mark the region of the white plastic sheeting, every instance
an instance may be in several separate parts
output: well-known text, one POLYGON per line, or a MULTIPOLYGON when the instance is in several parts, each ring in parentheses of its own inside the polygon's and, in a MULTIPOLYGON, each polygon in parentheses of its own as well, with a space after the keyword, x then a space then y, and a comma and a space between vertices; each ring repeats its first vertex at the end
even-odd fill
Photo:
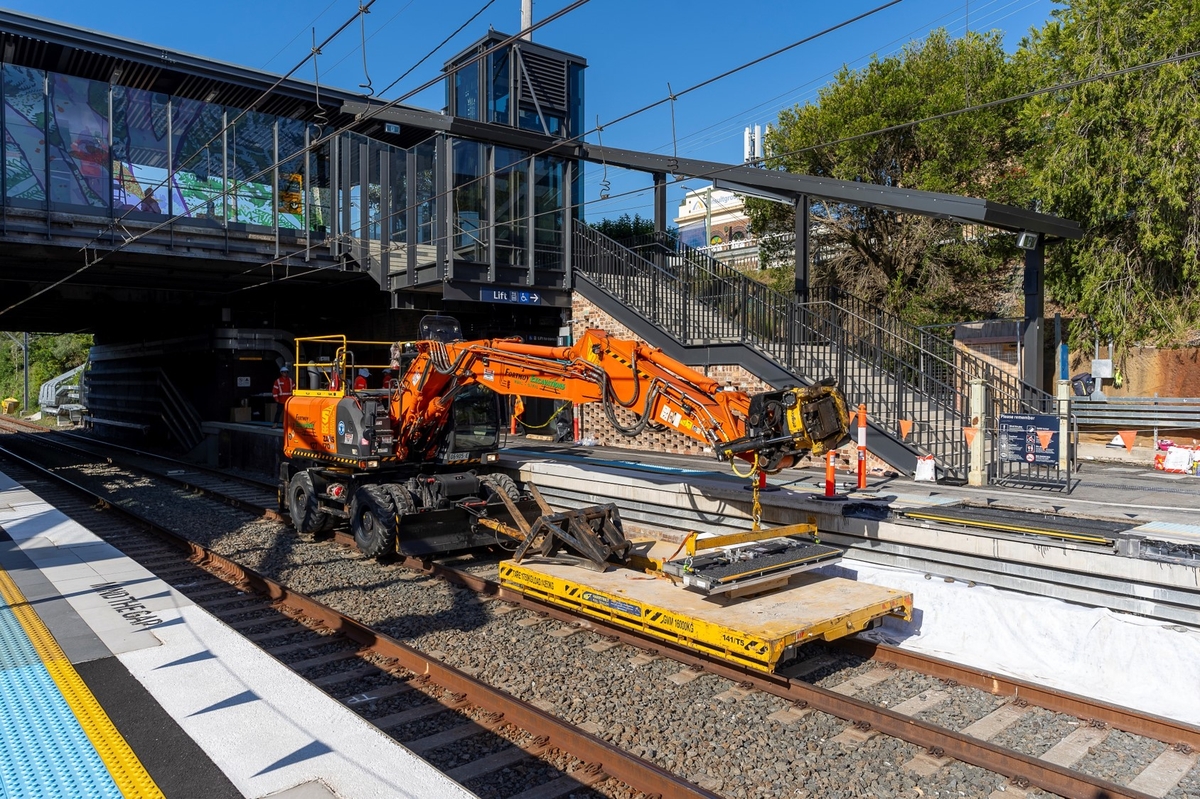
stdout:
POLYGON ((941 577, 846 560, 821 572, 913 592, 915 617, 911 623, 888 617, 883 626, 864 635, 868 638, 1043 685, 1194 724, 1200 724, 1200 631, 1119 613, 958 581, 948 583, 941 577))

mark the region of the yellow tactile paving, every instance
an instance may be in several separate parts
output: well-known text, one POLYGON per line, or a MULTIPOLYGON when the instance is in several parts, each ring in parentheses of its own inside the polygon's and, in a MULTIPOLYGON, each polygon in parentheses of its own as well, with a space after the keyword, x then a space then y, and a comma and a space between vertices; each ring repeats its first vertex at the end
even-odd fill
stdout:
POLYGON ((114 782, 127 799, 162 798, 163 794, 76 671, 42 621, 29 606, 21 592, 5 571, 0 567, 0 596, 8 604, 26 632, 35 650, 109 772, 114 782))

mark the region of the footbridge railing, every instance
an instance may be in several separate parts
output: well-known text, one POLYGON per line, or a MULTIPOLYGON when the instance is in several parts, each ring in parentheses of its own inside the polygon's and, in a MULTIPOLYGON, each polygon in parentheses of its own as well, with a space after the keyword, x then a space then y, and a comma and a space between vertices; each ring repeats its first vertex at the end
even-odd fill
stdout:
POLYGON ((847 295, 801 303, 668 236, 658 235, 619 243, 590 228, 578 226, 575 235, 575 267, 593 283, 685 345, 737 343, 752 348, 804 383, 835 376, 852 404, 866 403, 871 420, 919 453, 933 455, 947 478, 965 479, 968 467, 968 447, 962 429, 967 423, 968 391, 973 379, 985 381, 998 411, 1019 412, 1043 407, 1050 398, 946 340, 916 328, 847 295))

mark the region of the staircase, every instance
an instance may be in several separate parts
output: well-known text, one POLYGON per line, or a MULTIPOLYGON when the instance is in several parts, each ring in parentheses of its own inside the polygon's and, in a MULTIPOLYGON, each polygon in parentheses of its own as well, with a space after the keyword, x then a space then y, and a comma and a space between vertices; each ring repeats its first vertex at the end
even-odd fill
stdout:
POLYGON ((201 417, 193 405, 178 389, 162 368, 136 365, 94 362, 87 376, 87 390, 85 400, 93 425, 140 430, 144 433, 162 436, 184 452, 191 451, 204 440, 201 417))
POLYGON ((912 471, 918 455, 933 455, 945 479, 966 480, 969 454, 964 434, 971 381, 983 380, 995 412, 1039 412, 1051 406, 1052 398, 954 345, 953 341, 919 329, 854 297, 832 292, 803 304, 664 234, 619 244, 587 226, 574 228, 576 288, 651 343, 690 363, 739 363, 770 384, 808 383, 834 376, 852 407, 864 402, 875 432, 871 450, 900 469, 912 471), (901 438, 900 422, 911 422, 911 433, 901 438))

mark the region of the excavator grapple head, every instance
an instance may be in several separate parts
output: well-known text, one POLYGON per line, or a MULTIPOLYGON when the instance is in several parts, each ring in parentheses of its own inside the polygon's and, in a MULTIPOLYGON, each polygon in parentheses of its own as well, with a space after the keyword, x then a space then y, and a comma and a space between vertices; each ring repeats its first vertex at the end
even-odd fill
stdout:
POLYGON ((738 455, 756 454, 760 468, 770 472, 789 465, 799 456, 809 452, 817 457, 848 442, 849 415, 845 400, 832 379, 807 387, 793 387, 755 394, 750 397, 745 436, 720 447, 717 452, 726 461, 738 455))

